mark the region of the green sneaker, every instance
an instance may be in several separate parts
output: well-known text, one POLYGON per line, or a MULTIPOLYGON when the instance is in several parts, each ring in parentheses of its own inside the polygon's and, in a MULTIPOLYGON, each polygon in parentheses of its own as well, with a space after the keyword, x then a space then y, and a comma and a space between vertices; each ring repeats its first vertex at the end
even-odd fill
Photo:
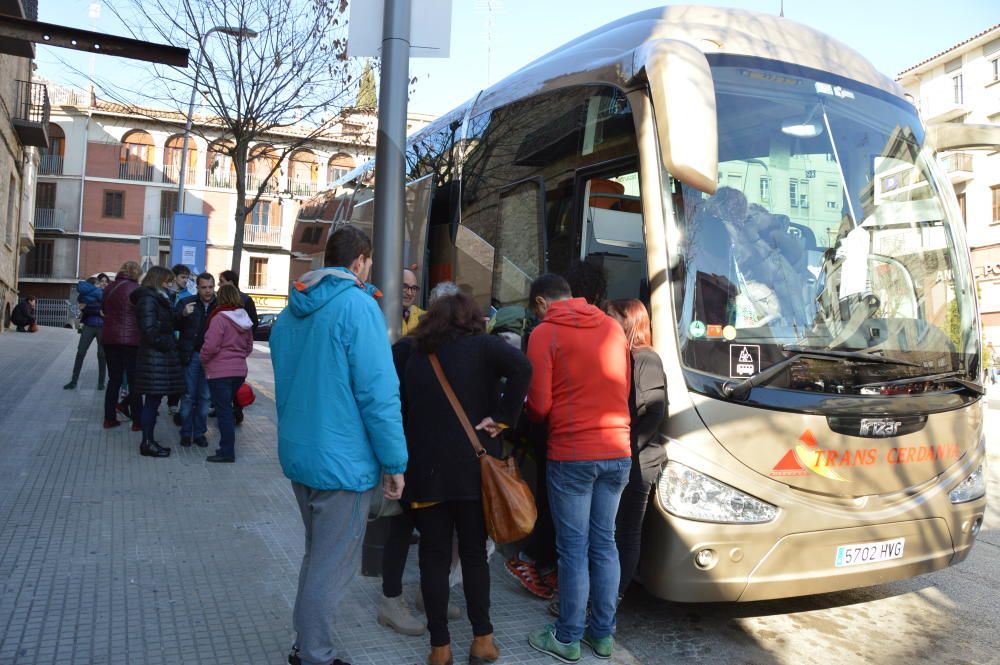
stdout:
POLYGON ((590 647, 597 658, 604 659, 610 659, 614 648, 614 637, 611 635, 601 638, 592 637, 586 630, 582 642, 590 647))
POLYGON ((543 629, 530 633, 528 639, 529 645, 538 651, 548 654, 565 663, 578 663, 581 658, 581 647, 578 641, 567 644, 557 641, 554 626, 550 624, 543 629))

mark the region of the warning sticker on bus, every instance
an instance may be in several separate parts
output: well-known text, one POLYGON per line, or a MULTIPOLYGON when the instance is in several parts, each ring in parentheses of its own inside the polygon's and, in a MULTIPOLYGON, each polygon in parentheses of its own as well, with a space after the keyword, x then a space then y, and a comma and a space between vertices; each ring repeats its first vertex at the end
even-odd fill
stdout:
POLYGON ((731 344, 730 347, 730 378, 747 378, 758 373, 760 365, 760 345, 731 344))

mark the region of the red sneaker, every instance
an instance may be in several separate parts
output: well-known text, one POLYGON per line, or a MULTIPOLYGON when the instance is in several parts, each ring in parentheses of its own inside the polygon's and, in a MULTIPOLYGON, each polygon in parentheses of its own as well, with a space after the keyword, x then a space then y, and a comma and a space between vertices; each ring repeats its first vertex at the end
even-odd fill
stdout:
POLYGON ((103 425, 103 429, 109 429, 120 426, 122 424, 116 420, 104 420, 103 425))
POLYGON ((515 556, 515 557, 505 562, 505 567, 508 573, 516 579, 528 592, 537 597, 546 600, 553 598, 553 592, 551 588, 542 583, 534 564, 526 562, 515 556))
POLYGON ((558 592, 558 575, 556 570, 553 570, 541 577, 541 583, 551 589, 554 594, 558 592))

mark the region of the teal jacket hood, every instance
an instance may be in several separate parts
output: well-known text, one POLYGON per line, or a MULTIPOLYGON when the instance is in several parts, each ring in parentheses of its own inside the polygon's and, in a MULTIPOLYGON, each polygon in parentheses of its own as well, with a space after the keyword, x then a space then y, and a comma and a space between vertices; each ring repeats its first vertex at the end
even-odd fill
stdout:
POLYGON ((343 267, 331 267, 311 271, 305 274, 293 284, 294 288, 289 299, 289 309, 291 313, 300 318, 309 316, 332 300, 351 288, 363 290, 374 298, 381 298, 381 292, 373 285, 362 282, 350 269, 343 267))

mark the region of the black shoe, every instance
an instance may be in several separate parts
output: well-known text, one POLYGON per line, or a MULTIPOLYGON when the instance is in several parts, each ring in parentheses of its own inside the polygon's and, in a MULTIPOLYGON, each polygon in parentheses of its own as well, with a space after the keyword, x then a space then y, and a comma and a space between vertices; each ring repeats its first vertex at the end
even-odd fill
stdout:
POLYGON ((208 448, 208 442, 206 437, 203 435, 194 438, 194 443, 200 447, 204 448, 208 448))
POLYGON ((183 420, 179 412, 177 413, 172 416, 175 426, 180 427, 183 425, 183 420))
POLYGON ((143 442, 140 446, 140 453, 143 456, 158 457, 168 457, 170 454, 170 448, 160 446, 159 444, 154 441, 147 442, 143 442))
POLYGON ((102 381, 98 383, 97 390, 100 391, 104 391, 106 387, 104 382, 102 381))
POLYGON ((193 441, 192 437, 188 436, 181 436, 180 441, 180 445, 183 447, 189 447, 192 445, 193 441))
POLYGON ((63 389, 67 390, 71 390, 76 388, 76 379, 72 380, 68 383, 63 386, 63 389))
POLYGON ((206 462, 217 463, 235 463, 235 457, 229 457, 219 454, 207 456, 206 462))

